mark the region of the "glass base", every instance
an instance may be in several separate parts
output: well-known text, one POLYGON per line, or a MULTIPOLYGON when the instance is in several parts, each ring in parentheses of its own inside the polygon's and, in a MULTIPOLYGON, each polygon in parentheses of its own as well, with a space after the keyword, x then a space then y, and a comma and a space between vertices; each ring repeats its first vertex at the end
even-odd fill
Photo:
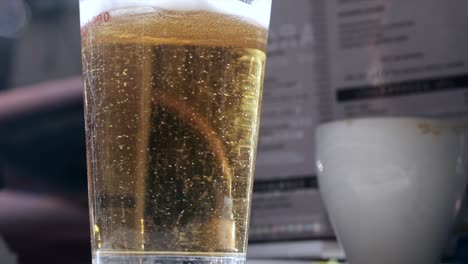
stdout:
POLYGON ((210 257, 202 256, 174 256, 148 255, 144 254, 140 255, 115 255, 107 254, 104 256, 94 256, 92 263, 95 264, 245 264, 245 255, 225 256, 210 257))

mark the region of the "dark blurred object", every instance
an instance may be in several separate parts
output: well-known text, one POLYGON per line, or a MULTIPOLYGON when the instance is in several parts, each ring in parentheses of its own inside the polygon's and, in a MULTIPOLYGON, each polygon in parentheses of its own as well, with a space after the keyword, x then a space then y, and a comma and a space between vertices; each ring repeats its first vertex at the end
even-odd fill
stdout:
POLYGON ((75 264, 90 263, 89 228, 86 185, 86 173, 83 102, 82 97, 82 81, 79 77, 26 87, 22 87, 6 92, 0 93, 0 171, 5 177, 5 189, 0 191, 0 233, 17 256, 20 264, 46 263, 51 264, 75 264))
POLYGON ((22 0, 2 0, 0 3, 0 71, 0 91, 6 89, 10 80, 12 71, 11 67, 13 59, 13 54, 15 43, 16 45, 15 39, 18 35, 26 26, 29 20, 29 9, 22 0))
MULTIPOLYGON (((9 51, 11 63, 3 65, 10 68, 7 87, 11 88, 23 86, 51 80, 61 79, 79 75, 81 74, 80 29, 78 3, 80 1, 72 0, 0 0, 0 21, 4 21, 9 17, 14 17, 9 15, 1 8, 8 2, 14 2, 23 3, 25 16, 27 18, 25 26, 15 33, 14 39, 15 41, 13 50, 9 51)), ((0 32, 3 24, 0 22, 0 32)))
POLYGON ((11 38, 17 37, 15 36, 24 29, 28 23, 30 14, 28 6, 24 2, 23 0, 2 0, 0 3, 0 37, 11 38))
POLYGON ((458 245, 457 244, 455 259, 456 259, 455 263, 457 264, 461 264, 468 263, 468 236, 467 236, 459 238, 458 245))
POLYGON ((0 165, 0 191, 4 186, 4 172, 1 168, 1 163, 0 165))
POLYGON ((57 196, 30 194, 6 190, 0 192, 0 233, 5 239, 10 249, 18 258, 19 264, 35 264, 39 263, 56 264, 78 264, 91 263, 88 212, 87 208, 81 206, 73 202, 57 196))
POLYGON ((1 60, 0 67, 0 91, 5 90, 8 86, 8 85, 10 78, 11 72, 11 68, 10 66, 12 62, 13 56, 14 40, 0 37, 0 62, 1 60))
POLYGON ((80 77, 56 82, 51 82, 13 90, 8 92, 0 93, 0 164, 9 169, 5 172, 7 187, 11 181, 15 187, 29 191, 41 191, 39 190, 30 190, 30 183, 22 185, 22 180, 18 175, 35 179, 62 192, 71 192, 86 193, 86 171, 85 150, 84 119, 82 93, 82 82, 80 77))
POLYGON ((52 19, 65 14, 65 11, 71 7, 69 6, 78 6, 78 1, 60 0, 26 0, 30 7, 34 18, 43 18, 52 19))

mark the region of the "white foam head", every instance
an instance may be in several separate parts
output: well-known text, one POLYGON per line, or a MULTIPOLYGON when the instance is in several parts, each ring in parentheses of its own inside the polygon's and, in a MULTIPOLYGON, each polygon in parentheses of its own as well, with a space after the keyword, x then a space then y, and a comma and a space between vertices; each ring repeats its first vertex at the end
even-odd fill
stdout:
POLYGON ((269 27, 271 8, 271 0, 257 0, 250 4, 237 0, 80 0, 80 14, 81 26, 83 26, 90 21, 96 16, 101 13, 122 9, 147 6, 169 10, 183 11, 200 10, 213 12, 236 16, 249 22, 255 23, 267 28, 269 27))

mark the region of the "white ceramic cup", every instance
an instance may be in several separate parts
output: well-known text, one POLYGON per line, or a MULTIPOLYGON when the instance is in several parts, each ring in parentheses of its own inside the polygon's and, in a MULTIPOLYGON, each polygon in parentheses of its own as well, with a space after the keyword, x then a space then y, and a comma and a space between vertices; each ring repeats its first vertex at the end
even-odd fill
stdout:
POLYGON ((462 200, 467 180, 467 130, 463 123, 413 118, 366 118, 333 122, 319 126, 316 137, 317 142, 316 159, 321 194, 338 237, 346 253, 349 263, 354 264, 433 264, 438 262, 453 222, 462 200))

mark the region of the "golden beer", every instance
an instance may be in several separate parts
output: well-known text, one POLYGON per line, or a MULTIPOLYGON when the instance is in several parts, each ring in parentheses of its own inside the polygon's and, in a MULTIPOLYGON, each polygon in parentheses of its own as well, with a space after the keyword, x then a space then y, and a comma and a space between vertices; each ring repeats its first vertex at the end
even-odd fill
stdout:
POLYGON ((211 256, 216 257, 245 255, 251 195, 259 121, 259 117, 266 55, 267 29, 255 23, 235 16, 206 11, 174 11, 153 7, 139 7, 102 13, 82 27, 83 62, 86 103, 86 120, 93 251, 94 255, 211 256))

